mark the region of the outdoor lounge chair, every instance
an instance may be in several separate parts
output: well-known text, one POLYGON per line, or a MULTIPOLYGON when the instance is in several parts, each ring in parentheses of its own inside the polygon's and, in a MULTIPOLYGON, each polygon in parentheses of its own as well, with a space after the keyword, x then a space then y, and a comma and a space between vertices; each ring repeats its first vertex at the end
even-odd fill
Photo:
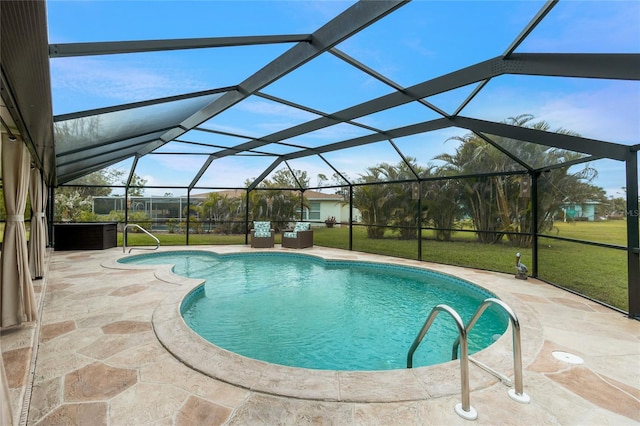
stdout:
POLYGON ((304 222, 297 222, 293 230, 292 231, 284 232, 282 235, 282 247, 289 248, 294 248, 299 249, 313 246, 313 232, 310 227, 310 223, 304 222))
POLYGON ((251 231, 251 248, 269 248, 274 247, 274 231, 271 227, 270 221, 254 221, 253 229, 251 231))

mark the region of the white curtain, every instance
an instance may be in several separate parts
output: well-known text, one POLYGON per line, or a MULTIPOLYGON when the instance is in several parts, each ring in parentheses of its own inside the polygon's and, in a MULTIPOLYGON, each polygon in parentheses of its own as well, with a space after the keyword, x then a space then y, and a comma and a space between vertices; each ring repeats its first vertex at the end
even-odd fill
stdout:
POLYGON ((32 168, 30 173, 29 192, 32 212, 30 234, 28 249, 29 268, 31 274, 31 278, 42 278, 44 273, 44 263, 47 241, 47 225, 45 213, 44 214, 47 198, 46 194, 47 190, 46 186, 43 182, 40 170, 36 168, 32 168))
POLYGON ((20 139, 11 142, 6 134, 2 134, 2 175, 6 213, 7 214, 3 240, 2 251, 0 255, 0 298, 1 328, 19 324, 37 319, 37 313, 35 297, 29 270, 28 253, 23 213, 25 209, 29 180, 30 156, 26 147, 20 139))

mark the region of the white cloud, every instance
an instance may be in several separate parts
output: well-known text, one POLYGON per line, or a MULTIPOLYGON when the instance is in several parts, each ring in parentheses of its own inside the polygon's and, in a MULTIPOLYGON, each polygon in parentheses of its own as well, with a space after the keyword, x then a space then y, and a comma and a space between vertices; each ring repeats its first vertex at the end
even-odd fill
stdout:
POLYGON ((638 25, 638 18, 640 14, 640 3, 636 1, 568 1, 559 3, 540 26, 533 31, 518 51, 557 52, 601 52, 612 53, 616 52, 627 53, 640 51, 640 31, 638 25))
MULTIPOLYGON (((64 58, 51 60, 52 87, 54 91, 63 91, 66 95, 75 94, 88 98, 97 97, 113 100, 113 104, 152 99, 182 93, 201 90, 208 88, 205 84, 192 78, 185 71, 151 62, 142 63, 133 61, 113 61, 91 58, 64 58), (176 86, 176 80, 181 83, 176 86)), ((65 99, 54 99, 54 102, 64 104, 65 99)))
POLYGON ((578 92, 549 99, 538 107, 537 116, 541 119, 547 120, 555 126, 561 126, 566 129, 577 131, 585 137, 627 144, 637 143, 640 138, 640 84, 625 84, 602 90, 583 92, 578 92))
POLYGON ((299 119, 300 120, 311 120, 318 117, 317 115, 295 108, 290 107, 286 105, 277 103, 258 100, 254 98, 249 99, 236 105, 238 110, 249 112, 261 115, 272 116, 272 115, 279 116, 287 116, 299 119))
POLYGON ((500 121, 522 114, 533 114, 536 121, 547 120, 553 130, 560 128, 577 132, 585 137, 626 144, 636 143, 640 138, 640 86, 637 82, 615 81, 587 81, 580 79, 532 78, 510 76, 492 81, 469 105, 461 114, 487 120, 500 121))
POLYGON ((243 164, 242 159, 224 159, 213 162, 197 184, 198 187, 244 187, 245 180, 254 178, 261 174, 266 166, 259 168, 253 168, 249 161, 243 164))

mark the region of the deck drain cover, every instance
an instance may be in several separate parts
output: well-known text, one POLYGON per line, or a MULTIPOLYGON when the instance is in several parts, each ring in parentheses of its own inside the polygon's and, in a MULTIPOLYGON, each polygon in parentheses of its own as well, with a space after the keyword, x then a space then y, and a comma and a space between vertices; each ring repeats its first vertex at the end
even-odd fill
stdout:
POLYGON ((575 364, 582 364, 584 363, 583 359, 575 355, 568 353, 559 351, 555 351, 551 353, 555 358, 568 363, 575 364))

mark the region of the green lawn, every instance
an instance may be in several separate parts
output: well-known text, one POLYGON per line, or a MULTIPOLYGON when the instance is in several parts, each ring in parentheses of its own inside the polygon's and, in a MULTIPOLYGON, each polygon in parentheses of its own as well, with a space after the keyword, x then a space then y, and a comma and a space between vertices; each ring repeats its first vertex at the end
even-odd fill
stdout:
POLYGON ((626 232, 626 220, 609 220, 611 221, 591 222, 577 222, 569 223, 557 222, 553 230, 544 234, 549 235, 588 241, 626 246, 627 237, 626 232))

